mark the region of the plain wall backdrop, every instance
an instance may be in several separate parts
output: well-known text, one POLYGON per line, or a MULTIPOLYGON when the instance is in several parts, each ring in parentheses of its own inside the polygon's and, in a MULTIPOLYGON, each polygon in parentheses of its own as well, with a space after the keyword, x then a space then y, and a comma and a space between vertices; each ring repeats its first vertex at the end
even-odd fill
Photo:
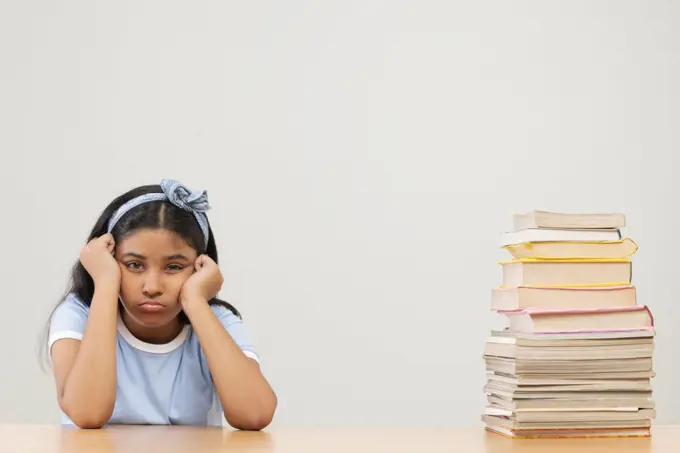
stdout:
POLYGON ((100 211, 120 192, 169 177, 208 191, 213 207, 210 217, 217 239, 226 281, 221 295, 237 306, 257 343, 265 372, 280 397, 275 426, 477 426, 484 406, 484 341, 496 319, 489 311, 489 293, 500 281, 498 235, 511 227, 512 214, 537 208, 565 212, 624 212, 628 218, 627 234, 641 246, 633 261, 640 303, 650 305, 657 323, 655 396, 659 422, 678 423, 677 361, 680 318, 678 297, 680 128, 680 5, 670 1, 405 1, 401 0, 251 1, 0 1, 0 174, 2 326, 0 330, 0 422, 58 422, 52 374, 41 372, 35 347, 47 316, 66 287, 68 272, 100 211))

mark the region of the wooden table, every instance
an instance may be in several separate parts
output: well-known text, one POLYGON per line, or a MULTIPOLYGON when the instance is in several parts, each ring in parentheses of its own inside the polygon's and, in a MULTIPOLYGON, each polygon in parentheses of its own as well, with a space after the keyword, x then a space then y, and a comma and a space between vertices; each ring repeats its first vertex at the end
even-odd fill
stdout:
POLYGON ((428 453, 452 452, 469 453, 670 453, 680 452, 680 426, 655 427, 651 438, 610 439, 513 440, 478 429, 273 429, 260 432, 245 432, 214 428, 144 426, 126 426, 106 428, 101 430, 82 430, 57 426, 31 425, 0 425, 0 452, 15 453, 186 453, 240 452, 257 453, 273 452, 294 453, 347 453, 378 452, 401 453, 407 452, 428 453))

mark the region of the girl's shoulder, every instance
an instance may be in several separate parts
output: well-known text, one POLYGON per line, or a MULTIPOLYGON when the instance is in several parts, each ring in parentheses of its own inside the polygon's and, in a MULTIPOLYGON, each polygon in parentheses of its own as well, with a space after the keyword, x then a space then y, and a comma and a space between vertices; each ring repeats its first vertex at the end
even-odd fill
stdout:
POLYGON ((68 293, 60 302, 55 309, 55 314, 60 313, 76 313, 81 314, 87 316, 89 313, 89 305, 84 301, 75 293, 68 293))
POLYGON ((219 303, 211 303, 210 306, 214 314, 221 320, 223 324, 231 324, 237 322, 241 322, 241 318, 237 315, 231 310, 225 306, 219 303))
POLYGON ((76 294, 68 294, 59 304, 54 311, 51 317, 49 326, 48 347, 49 352, 53 344, 60 339, 71 339, 82 340, 89 312, 89 307, 76 294))

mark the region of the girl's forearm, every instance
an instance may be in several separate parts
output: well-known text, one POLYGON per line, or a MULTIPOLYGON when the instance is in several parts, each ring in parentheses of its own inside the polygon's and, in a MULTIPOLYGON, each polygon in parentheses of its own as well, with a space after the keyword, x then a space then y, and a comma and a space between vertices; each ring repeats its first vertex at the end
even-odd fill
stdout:
POLYGON ((277 404, 277 399, 273 391, 261 372, 258 364, 244 354, 221 323, 205 300, 195 300, 184 304, 184 310, 190 320, 205 355, 227 420, 233 428, 248 430, 259 430, 265 428, 272 420, 277 404))
POLYGON ((118 311, 118 301, 119 285, 99 285, 95 290, 84 334, 73 365, 66 379, 60 401, 63 410, 75 424, 81 427, 95 428, 103 426, 112 415, 116 396, 116 327, 118 311))

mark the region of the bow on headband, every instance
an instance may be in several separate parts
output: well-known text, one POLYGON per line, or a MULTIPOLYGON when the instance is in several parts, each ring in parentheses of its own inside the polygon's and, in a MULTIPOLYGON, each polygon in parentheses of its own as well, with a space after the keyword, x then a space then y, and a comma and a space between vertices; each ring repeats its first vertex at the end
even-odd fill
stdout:
POLYGON ((192 191, 178 181, 167 179, 163 179, 160 184, 161 187, 166 196, 171 203, 183 209, 191 212, 196 211, 201 212, 205 212, 210 209, 206 190, 196 191, 192 191))

